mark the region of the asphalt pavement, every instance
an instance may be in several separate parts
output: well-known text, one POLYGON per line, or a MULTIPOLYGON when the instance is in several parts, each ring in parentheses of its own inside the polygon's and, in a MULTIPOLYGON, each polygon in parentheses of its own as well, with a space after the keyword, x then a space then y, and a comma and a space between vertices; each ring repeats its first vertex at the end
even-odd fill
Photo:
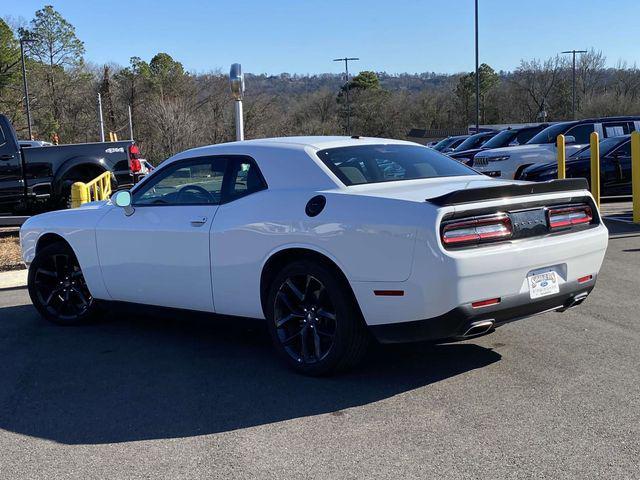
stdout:
POLYGON ((454 344, 431 346, 421 344, 375 348, 362 366, 349 374, 323 379, 308 378, 288 372, 273 354, 266 330, 260 322, 116 307, 102 321, 85 327, 56 327, 39 318, 23 289, 0 292, 0 477, 4 479, 80 478, 84 479, 303 478, 472 478, 631 479, 640 477, 640 228, 612 223, 612 238, 596 289, 583 305, 565 313, 551 313, 506 325, 489 336, 454 344))

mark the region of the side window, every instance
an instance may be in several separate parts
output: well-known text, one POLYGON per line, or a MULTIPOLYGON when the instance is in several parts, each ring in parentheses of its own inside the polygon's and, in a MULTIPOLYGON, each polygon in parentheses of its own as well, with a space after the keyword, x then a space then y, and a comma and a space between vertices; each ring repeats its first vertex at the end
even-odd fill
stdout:
POLYGON ((230 161, 228 176, 228 187, 225 201, 231 201, 261 190, 265 189, 267 186, 257 166, 254 162, 247 160, 234 160, 230 161))
POLYGON ((194 205, 219 204, 221 199, 222 185, 227 162, 225 158, 204 158, 178 162, 174 165, 167 167, 166 171, 158 173, 157 178, 151 178, 133 193, 133 205, 194 205))
POLYGON ((631 142, 629 141, 614 150, 613 154, 617 157, 630 157, 631 155, 631 142))
POLYGON ((604 133, 606 138, 620 136, 625 135, 631 133, 633 125, 628 122, 612 122, 608 123, 604 123, 603 126, 604 133))
POLYGON ((588 144, 590 141, 590 135, 594 130, 594 124, 581 124, 573 127, 566 132, 565 136, 573 136, 575 139, 575 143, 580 144, 588 144))

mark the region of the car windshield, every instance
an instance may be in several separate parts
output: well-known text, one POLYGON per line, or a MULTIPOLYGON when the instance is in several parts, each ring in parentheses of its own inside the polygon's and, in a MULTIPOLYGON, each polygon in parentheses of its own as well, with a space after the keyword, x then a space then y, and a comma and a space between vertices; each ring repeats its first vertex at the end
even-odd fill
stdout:
MULTIPOLYGON (((628 141, 628 137, 613 137, 602 140, 599 145, 600 155, 602 157, 607 155, 614 149, 626 141, 628 141)), ((573 158, 578 158, 583 159, 590 158, 591 153, 590 150, 590 146, 586 146, 586 147, 580 150, 573 155, 573 158)))
POLYGON ((432 148, 438 151, 440 151, 448 147, 452 144, 457 140, 457 137, 448 137, 444 139, 435 144, 432 148))
POLYGON ((467 150, 477 148, 481 146, 486 142, 488 138, 493 138, 485 132, 479 133, 471 136, 466 139, 459 145, 454 150, 454 152, 458 152, 467 150))
POLYGON ((552 125, 546 128, 540 132, 528 141, 527 144, 544 144, 555 143, 557 140, 557 136, 566 132, 570 127, 574 125, 572 122, 565 122, 552 125))
POLYGON ((426 147, 407 145, 362 145, 327 149, 317 152, 318 156, 336 175, 346 186, 361 184, 440 177, 475 175, 480 175, 470 168, 444 155, 426 147))
POLYGON ((516 139, 518 132, 517 130, 503 130, 484 143, 482 147, 491 148, 498 148, 510 145, 512 141, 516 139))

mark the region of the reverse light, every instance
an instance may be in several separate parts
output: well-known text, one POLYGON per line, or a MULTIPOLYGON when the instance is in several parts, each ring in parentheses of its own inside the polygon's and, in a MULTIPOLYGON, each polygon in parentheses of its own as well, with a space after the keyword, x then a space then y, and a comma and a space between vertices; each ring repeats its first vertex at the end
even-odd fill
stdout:
POLYGON ((585 283, 591 280, 594 277, 591 275, 588 275, 581 277, 577 280, 579 284, 585 283))
POLYGON ((445 246, 460 246, 488 242, 507 239, 511 237, 513 233, 511 221, 507 215, 503 214, 479 217, 474 217, 458 221, 452 221, 445 224, 442 230, 442 240, 445 246))
POLYGON ((593 219, 592 209, 587 205, 581 205, 577 206, 573 206, 554 208, 549 209, 548 212, 549 227, 552 229, 562 228, 591 223, 593 219))
POLYGON ((140 172, 142 168, 141 163, 139 159, 140 153, 139 147, 135 144, 131 144, 129 147, 129 160, 130 170, 134 173, 140 172))

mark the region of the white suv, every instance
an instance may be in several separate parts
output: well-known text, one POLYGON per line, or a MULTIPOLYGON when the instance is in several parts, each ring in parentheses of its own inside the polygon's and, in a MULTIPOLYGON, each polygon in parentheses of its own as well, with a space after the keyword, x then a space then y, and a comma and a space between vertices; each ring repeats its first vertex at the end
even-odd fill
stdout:
POLYGON ((474 157, 473 168, 489 176, 502 178, 517 179, 525 168, 533 164, 553 162, 557 160, 557 150, 556 146, 557 136, 561 134, 565 135, 567 157, 578 151, 589 143, 590 134, 595 131, 599 133, 600 139, 628 134, 636 130, 640 130, 640 117, 610 117, 612 118, 594 119, 557 123, 550 126, 540 132, 524 145, 499 148, 480 152, 474 157))

